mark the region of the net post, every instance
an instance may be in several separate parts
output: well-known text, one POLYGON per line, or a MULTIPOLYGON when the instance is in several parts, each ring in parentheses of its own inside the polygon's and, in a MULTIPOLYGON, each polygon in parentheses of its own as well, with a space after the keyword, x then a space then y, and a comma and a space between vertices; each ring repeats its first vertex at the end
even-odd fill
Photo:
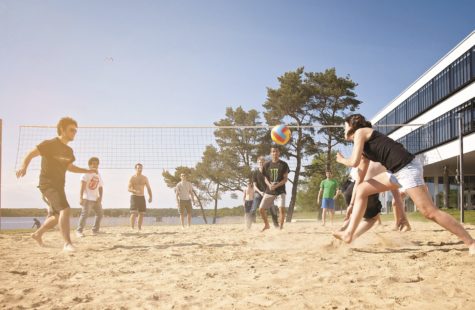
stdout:
POLYGON ((460 215, 460 223, 464 223, 464 184, 463 161, 463 119, 462 110, 457 116, 458 120, 459 140, 459 174, 459 195, 460 215))

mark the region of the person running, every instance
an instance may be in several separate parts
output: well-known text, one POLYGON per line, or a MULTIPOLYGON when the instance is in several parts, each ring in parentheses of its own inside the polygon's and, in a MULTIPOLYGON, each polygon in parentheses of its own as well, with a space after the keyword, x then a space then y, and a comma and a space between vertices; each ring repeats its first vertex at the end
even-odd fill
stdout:
MULTIPOLYGON (((87 218, 91 209, 93 209, 95 213, 95 218, 94 225, 92 229, 92 234, 95 235, 99 234, 100 225, 103 215, 102 203, 103 195, 103 182, 99 172, 95 173, 89 173, 81 175, 80 204, 82 208, 78 226, 76 232, 76 236, 80 237, 84 237, 83 231, 86 223, 87 218)), ((99 165, 99 159, 96 157, 91 157, 88 162, 89 168, 97 170, 99 165)))
POLYGON ((192 226, 191 225, 192 215, 192 204, 195 205, 193 190, 191 182, 188 181, 186 174, 182 173, 180 176, 181 180, 177 185, 175 189, 176 194, 177 206, 179 212, 182 228, 184 228, 184 215, 186 209, 188 227, 192 226))
POLYGON ((32 159, 41 155, 41 168, 38 187, 48 204, 49 208, 49 216, 44 222, 42 226, 34 232, 31 236, 40 246, 43 246, 42 236, 47 231, 51 229, 59 223, 60 232, 64 242, 63 251, 75 251, 75 247, 72 244, 70 236, 70 207, 65 194, 65 177, 66 171, 77 173, 93 173, 97 170, 76 167, 73 163, 75 160, 73 149, 66 144, 74 140, 78 126, 76 121, 69 117, 64 117, 57 123, 57 131, 58 137, 48 140, 42 142, 29 152, 23 161, 22 165, 16 173, 17 179, 26 175, 28 167, 32 159))
POLYGON ((243 202, 245 214, 244 216, 246 228, 250 230, 252 223, 252 217, 251 213, 254 200, 255 192, 255 191, 252 179, 249 179, 246 187, 243 192, 243 202))
POLYGON ((265 224, 262 231, 264 231, 270 228, 267 218, 266 210, 272 207, 276 198, 278 201, 280 222, 279 225, 280 229, 283 229, 285 210, 285 205, 286 191, 285 186, 290 170, 287 163, 279 158, 280 154, 280 151, 276 145, 271 148, 271 160, 264 165, 263 170, 267 187, 259 208, 261 216, 265 224))
MULTIPOLYGON (((251 212, 252 222, 256 223, 256 214, 266 190, 267 186, 263 172, 264 165, 266 161, 264 156, 259 156, 257 162, 259 167, 253 173, 253 179, 252 179, 254 187, 255 192, 253 204, 251 212)), ((275 227, 279 227, 277 206, 273 205, 269 210, 275 227)))
POLYGON ((349 243, 354 239, 356 230, 364 214, 369 196, 376 193, 399 189, 406 192, 423 216, 435 222, 461 239, 469 249, 469 255, 475 255, 475 241, 465 229, 452 217, 435 206, 425 186, 422 165, 418 160, 399 143, 373 129, 371 124, 360 113, 346 117, 345 122, 345 138, 353 143, 352 155, 348 158, 342 157, 344 156, 337 152, 337 162, 349 167, 357 167, 361 164, 364 172, 370 161, 380 162, 388 170, 358 185, 356 189, 353 211, 347 228, 343 231, 336 231, 332 234, 337 238, 349 243))
POLYGON ((320 205, 321 201, 322 215, 322 225, 325 226, 326 222, 326 213, 328 212, 330 213, 331 223, 333 226, 334 213, 335 209, 334 202, 336 198, 340 193, 339 187, 339 183, 334 179, 332 179, 332 171, 326 171, 326 178, 320 184, 320 188, 317 199, 317 205, 320 205), (323 199, 321 198, 323 193, 323 199))
POLYGON ((146 186, 149 197, 148 202, 151 203, 152 201, 152 193, 151 188, 149 184, 148 178, 142 174, 143 165, 138 162, 135 166, 136 173, 130 178, 128 187, 128 191, 132 193, 130 200, 130 214, 131 212, 130 220, 131 228, 134 229, 137 217, 138 217, 137 224, 138 231, 140 232, 142 228, 143 218, 146 211, 146 202, 144 194, 144 189, 146 186))

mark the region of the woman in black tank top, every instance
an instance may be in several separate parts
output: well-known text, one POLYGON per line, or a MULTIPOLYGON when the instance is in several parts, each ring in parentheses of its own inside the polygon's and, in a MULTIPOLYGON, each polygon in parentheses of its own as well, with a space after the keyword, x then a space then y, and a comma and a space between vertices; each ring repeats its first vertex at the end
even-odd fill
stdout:
MULTIPOLYGON (((361 172, 359 180, 363 180, 368 168, 369 160, 379 162, 393 173, 405 171, 407 166, 413 161, 414 155, 410 153, 400 144, 388 137, 372 129, 372 125, 360 114, 350 115, 345 120, 345 138, 354 143, 352 153, 349 158, 345 158, 338 152, 336 161, 348 167, 358 167, 361 172)), ((355 183, 356 192, 353 203, 354 204, 349 225, 344 231, 336 231, 332 234, 337 238, 349 243, 355 238, 355 233, 366 209, 368 196, 390 190, 396 190, 400 187, 388 173, 384 172, 367 181, 355 183)), ((427 218, 437 223, 460 238, 469 248, 469 254, 475 255, 475 241, 465 229, 453 217, 437 208, 434 204, 430 195, 424 184, 407 189, 406 192, 414 202, 418 210, 427 218)), ((365 232, 359 230, 356 236, 365 232)), ((417 177, 422 178, 422 174, 417 177)))

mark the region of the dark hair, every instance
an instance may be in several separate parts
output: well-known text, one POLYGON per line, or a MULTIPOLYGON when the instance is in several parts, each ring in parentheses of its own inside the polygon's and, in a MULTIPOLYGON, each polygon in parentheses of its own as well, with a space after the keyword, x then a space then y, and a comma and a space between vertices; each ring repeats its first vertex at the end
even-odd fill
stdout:
POLYGON ((275 149, 281 153, 281 147, 276 144, 272 144, 271 146, 271 150, 274 149, 275 149))
POLYGON ((347 134, 349 136, 353 135, 356 131, 357 130, 361 128, 372 128, 372 126, 371 122, 367 121, 363 115, 359 114, 354 114, 345 118, 345 122, 349 124, 350 128, 350 129, 347 134))
POLYGON ((140 163, 136 163, 138 164, 135 164, 134 168, 138 168, 136 167, 139 166, 143 167, 144 166, 140 163))
POLYGON ((76 125, 74 126, 78 127, 78 125, 76 121, 73 118, 69 117, 64 117, 60 119, 57 125, 57 134, 60 135, 61 135, 61 128, 64 132, 69 125, 76 125))
POLYGON ((92 162, 97 162, 99 165, 99 158, 95 157, 91 157, 88 161, 88 165, 91 165, 92 162))

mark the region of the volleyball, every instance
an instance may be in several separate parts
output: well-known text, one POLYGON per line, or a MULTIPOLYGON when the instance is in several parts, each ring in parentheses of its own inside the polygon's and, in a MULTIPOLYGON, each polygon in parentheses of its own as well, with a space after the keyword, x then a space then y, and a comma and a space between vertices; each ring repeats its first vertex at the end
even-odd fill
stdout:
POLYGON ((283 125, 276 125, 271 131, 271 137, 273 141, 274 142, 279 145, 283 145, 287 143, 290 140, 291 136, 291 132, 289 128, 287 126, 283 125))

